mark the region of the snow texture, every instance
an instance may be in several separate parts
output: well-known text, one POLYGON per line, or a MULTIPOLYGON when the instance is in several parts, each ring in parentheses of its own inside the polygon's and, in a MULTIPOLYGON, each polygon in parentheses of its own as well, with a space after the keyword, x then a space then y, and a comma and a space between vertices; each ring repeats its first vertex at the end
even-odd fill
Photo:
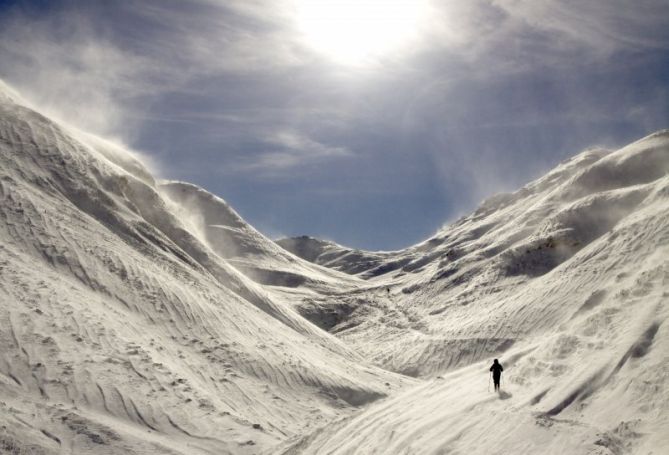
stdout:
POLYGON ((421 244, 395 252, 363 252, 305 236, 273 242, 245 222, 225 201, 189 183, 157 181, 134 152, 45 117, 0 83, 0 451, 11 454, 470 454, 660 454, 669 452, 669 329, 667 325, 669 289, 669 131, 661 131, 616 151, 588 150, 563 163, 547 175, 512 194, 497 195, 421 244), (495 356, 505 366, 500 393, 490 391, 488 367, 495 356))

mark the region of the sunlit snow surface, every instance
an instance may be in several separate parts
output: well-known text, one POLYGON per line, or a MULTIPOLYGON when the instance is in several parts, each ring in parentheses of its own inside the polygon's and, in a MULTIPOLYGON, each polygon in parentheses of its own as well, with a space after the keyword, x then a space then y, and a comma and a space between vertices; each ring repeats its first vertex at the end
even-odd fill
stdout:
POLYGON ((399 252, 368 253, 304 237, 280 242, 284 250, 247 224, 225 201, 185 182, 158 182, 130 151, 54 122, 23 105, 18 96, 0 85, 0 429, 0 453, 182 454, 273 453, 660 454, 669 452, 669 339, 666 321, 669 292, 669 132, 659 132, 617 151, 584 151, 518 192, 492 197, 471 215, 443 228, 431 240, 399 252), (501 394, 490 391, 488 366, 496 356, 505 367, 501 394))

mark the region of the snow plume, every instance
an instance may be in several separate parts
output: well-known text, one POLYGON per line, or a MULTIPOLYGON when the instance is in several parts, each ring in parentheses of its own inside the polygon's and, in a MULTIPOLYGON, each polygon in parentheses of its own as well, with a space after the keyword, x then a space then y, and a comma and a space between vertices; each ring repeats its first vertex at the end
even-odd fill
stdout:
POLYGON ((26 97, 51 115, 86 129, 104 133, 117 132, 122 128, 127 130, 128 126, 121 126, 122 119, 127 120, 127 110, 132 99, 146 93, 150 88, 148 83, 138 84, 138 80, 147 79, 152 68, 145 59, 122 50, 104 38, 104 33, 86 18, 70 12, 66 16, 50 16, 37 20, 15 13, 2 21, 3 25, 0 35, 0 53, 3 61, 12 63, 2 66, 2 75, 14 84, 26 97))
POLYGON ((193 81, 198 78, 231 73, 245 73, 261 67, 267 69, 266 62, 287 63, 295 58, 283 54, 278 46, 267 44, 283 42, 272 31, 272 27, 258 25, 252 33, 241 28, 244 18, 250 16, 259 20, 259 12, 236 1, 228 5, 196 1, 191 1, 169 6, 161 2, 131 2, 113 6, 95 3, 75 6, 66 2, 54 2, 47 11, 9 8, 0 21, 0 76, 11 82, 40 109, 89 131, 104 133, 122 134, 125 139, 132 139, 135 131, 128 131, 128 118, 153 121, 147 105, 164 95, 183 90, 193 93, 199 91, 193 81), (231 27, 230 17, 236 17, 240 23, 231 27))
MULTIPOLYGON (((153 175, 162 175, 162 167, 151 155, 135 150, 124 144, 121 138, 105 138, 82 130, 61 119, 56 124, 82 145, 86 146, 91 154, 104 159, 110 164, 131 175, 147 185, 155 186, 155 181, 153 175)), ((33 102, 25 99, 20 93, 0 78, 0 102, 25 108, 33 109, 33 102)))

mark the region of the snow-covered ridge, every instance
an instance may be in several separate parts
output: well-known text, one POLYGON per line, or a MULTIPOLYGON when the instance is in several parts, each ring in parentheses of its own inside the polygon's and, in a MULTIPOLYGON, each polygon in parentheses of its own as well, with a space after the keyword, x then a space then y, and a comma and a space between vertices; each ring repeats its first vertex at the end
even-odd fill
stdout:
MULTIPOLYGON (((598 149, 588 150, 561 164, 547 175, 511 194, 498 195, 487 200, 473 213, 444 228, 433 237, 418 245, 388 255, 367 275, 369 285, 378 289, 392 288, 392 298, 402 310, 401 321, 387 316, 397 310, 380 305, 376 308, 353 303, 351 298, 343 298, 346 314, 331 330, 351 343, 359 338, 362 350, 389 369, 414 374, 432 374, 467 363, 514 344, 518 336, 548 321, 543 312, 537 311, 535 320, 513 321, 514 334, 500 336, 495 322, 488 330, 481 330, 489 316, 486 305, 494 305, 537 283, 568 271, 586 252, 605 244, 609 236, 615 237, 618 230, 641 215, 665 183, 669 169, 669 135, 659 132, 614 152, 598 149), (394 343, 399 331, 410 333, 413 341, 410 348, 394 343), (473 329, 482 336, 455 342, 456 350, 442 348, 473 329), (452 325, 454 316, 468 319, 468 328, 452 325), (367 344, 367 329, 378 341, 387 338, 388 343, 367 344), (486 309, 479 317, 471 304, 486 309), (463 357, 460 348, 465 348, 469 354, 463 357)), ((323 311, 332 311, 329 303, 323 311)))
POLYGON ((348 248, 329 241, 322 240, 307 236, 296 237, 279 239, 275 242, 283 248, 301 258, 319 265, 363 278, 367 278, 383 272, 376 269, 393 253, 383 252, 370 252, 348 248))
MULTIPOLYGON (((0 345, 4 356, 0 366, 0 448, 18 453, 254 453, 258 447, 270 447, 318 422, 351 412, 354 407, 374 400, 411 381, 367 364, 340 341, 301 318, 291 307, 226 260, 183 221, 174 201, 163 198, 162 190, 138 160, 119 147, 54 122, 4 95, 0 100, 0 289, 3 307, 0 324, 0 345)), ((324 269, 323 276, 331 277, 337 274, 324 269)))
POLYGON ((336 426, 322 430, 301 442, 299 453, 526 453, 653 453, 669 449, 669 402, 665 398, 669 385, 667 324, 669 287, 669 135, 665 129, 615 151, 589 150, 563 163, 547 175, 516 192, 490 199, 472 214, 443 229, 431 239, 387 258, 387 273, 368 280, 377 294, 368 303, 348 295, 340 300, 347 313, 330 330, 369 359, 391 370, 430 378, 423 386, 373 406, 336 426), (496 401, 486 391, 486 365, 493 356, 502 358, 508 383, 496 401))
POLYGON ((223 200, 194 185, 182 182, 162 182, 159 186, 160 193, 178 205, 179 217, 190 222, 193 231, 198 232, 201 239, 205 242, 220 256, 253 279, 263 284, 293 287, 301 286, 334 285, 339 286, 347 282, 354 284, 358 281, 349 276, 316 266, 289 253, 261 234, 246 222, 223 200))

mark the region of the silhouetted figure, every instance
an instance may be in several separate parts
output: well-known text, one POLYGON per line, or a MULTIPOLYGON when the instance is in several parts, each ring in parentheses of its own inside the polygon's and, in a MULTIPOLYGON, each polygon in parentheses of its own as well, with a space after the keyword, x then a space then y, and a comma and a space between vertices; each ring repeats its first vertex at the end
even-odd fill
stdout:
POLYGON ((503 369, 502 365, 498 362, 498 359, 494 359, 492 366, 491 365, 490 370, 492 373, 493 380, 494 384, 494 388, 496 391, 499 390, 500 386, 501 372, 502 374, 503 369))

